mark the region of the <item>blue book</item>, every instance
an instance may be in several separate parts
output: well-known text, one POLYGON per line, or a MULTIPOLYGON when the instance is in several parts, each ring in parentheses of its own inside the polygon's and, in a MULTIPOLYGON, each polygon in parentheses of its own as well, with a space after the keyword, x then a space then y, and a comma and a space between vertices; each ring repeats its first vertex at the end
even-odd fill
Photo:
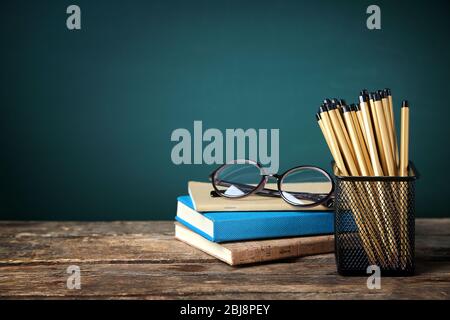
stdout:
POLYGON ((180 196, 178 199, 177 213, 176 220, 205 238, 214 242, 222 242, 269 238, 290 237, 329 234, 334 233, 334 211, 261 211, 211 212, 201 213, 196 211, 191 200, 190 196, 180 196))

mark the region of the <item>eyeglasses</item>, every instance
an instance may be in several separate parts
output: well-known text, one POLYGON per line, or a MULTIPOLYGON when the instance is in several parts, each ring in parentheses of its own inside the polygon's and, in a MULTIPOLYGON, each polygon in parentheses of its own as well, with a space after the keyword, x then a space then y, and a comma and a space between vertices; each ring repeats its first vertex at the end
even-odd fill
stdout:
POLYGON ((295 206, 304 207, 312 207, 322 204, 330 209, 334 204, 333 191, 334 193, 334 182, 330 175, 324 170, 318 167, 312 166, 300 166, 290 169, 281 175, 275 174, 267 174, 263 167, 256 162, 249 160, 235 160, 221 166, 210 174, 210 178, 214 191, 211 192, 211 196, 219 196, 229 198, 242 198, 254 194, 271 197, 281 197, 288 203, 295 206), (269 178, 275 178, 277 189, 265 188, 269 178))

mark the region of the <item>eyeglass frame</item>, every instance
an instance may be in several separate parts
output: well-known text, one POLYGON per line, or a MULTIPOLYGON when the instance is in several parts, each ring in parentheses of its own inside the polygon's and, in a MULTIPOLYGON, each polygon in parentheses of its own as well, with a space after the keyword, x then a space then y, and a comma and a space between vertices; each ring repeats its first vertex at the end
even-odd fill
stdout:
POLYGON ((289 204, 298 207, 306 208, 318 206, 323 204, 328 208, 332 208, 334 205, 334 196, 335 184, 333 179, 327 171, 317 166, 309 165, 303 165, 294 167, 281 174, 267 174, 265 170, 260 163, 252 160, 242 159, 237 160, 233 160, 223 164, 209 174, 209 179, 215 191, 211 191, 211 196, 218 196, 230 199, 234 198, 239 199, 244 198, 253 194, 258 194, 262 196, 276 197, 280 197, 289 204), (293 171, 299 170, 300 169, 309 169, 318 171, 328 178, 331 184, 331 189, 327 195, 320 201, 309 204, 295 204, 284 196, 281 187, 281 183, 286 176, 293 171), (227 196, 217 188, 214 182, 215 181, 214 177, 222 168, 234 164, 251 164, 257 167, 261 173, 261 180, 257 186, 250 192, 239 196, 227 196), (278 190, 263 188, 267 183, 269 178, 275 178, 277 181, 277 186, 278 190))

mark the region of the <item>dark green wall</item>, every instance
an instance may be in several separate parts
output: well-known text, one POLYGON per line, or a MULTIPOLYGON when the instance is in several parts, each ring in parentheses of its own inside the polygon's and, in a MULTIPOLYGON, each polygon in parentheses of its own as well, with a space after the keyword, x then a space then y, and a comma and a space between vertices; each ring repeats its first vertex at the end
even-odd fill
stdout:
POLYGON ((375 1, 382 9, 382 31, 371 31, 366 28, 366 9, 373 1, 255 1, 245 0, 83 1, 10 1, 1 3, 0 58, 1 69, 0 132, 0 219, 151 219, 172 218, 175 213, 177 195, 186 193, 187 180, 204 179, 213 168, 205 165, 175 166, 170 159, 172 130, 183 127, 192 130, 193 120, 202 120, 205 128, 280 128, 280 171, 299 164, 314 164, 329 168, 330 156, 313 114, 324 96, 341 97, 353 102, 360 89, 392 88, 397 108, 401 99, 411 100, 411 156, 422 175, 417 185, 417 215, 424 217, 450 216, 445 200, 450 191, 446 167, 449 162, 450 106, 446 97, 450 92, 449 55, 450 6, 448 1, 375 1), (66 29, 66 6, 77 3, 82 9, 82 30, 74 32, 66 29))

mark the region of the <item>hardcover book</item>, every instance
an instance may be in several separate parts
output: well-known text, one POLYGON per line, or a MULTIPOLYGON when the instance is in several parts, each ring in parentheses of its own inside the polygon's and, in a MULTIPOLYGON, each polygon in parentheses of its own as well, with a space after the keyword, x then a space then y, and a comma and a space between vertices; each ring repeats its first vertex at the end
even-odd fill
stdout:
MULTIPOLYGON (((188 191, 192 201, 193 208, 198 212, 239 211, 320 211, 331 210, 323 205, 307 208, 302 208, 293 206, 286 202, 280 197, 268 197, 257 195, 252 195, 238 199, 231 199, 223 197, 211 197, 210 193, 213 189, 211 183, 191 181, 188 184, 188 191)), ((323 190, 327 191, 329 187, 328 183, 322 184, 316 183, 310 185, 311 189, 317 192, 323 190)), ((276 184, 267 184, 266 188, 277 189, 276 184)))
POLYGON ((214 242, 222 242, 244 240, 301 236, 311 235, 332 234, 334 231, 334 212, 330 211, 245 211, 223 212, 210 212, 202 213, 195 210, 192 202, 190 196, 180 196, 178 199, 176 220, 207 239, 214 242))
POLYGON ((296 257, 319 254, 330 253, 334 251, 334 236, 330 235, 299 237, 266 240, 254 241, 232 242, 223 244, 219 244, 206 239, 179 223, 175 223, 175 238, 186 243, 233 266, 238 265, 296 257))

